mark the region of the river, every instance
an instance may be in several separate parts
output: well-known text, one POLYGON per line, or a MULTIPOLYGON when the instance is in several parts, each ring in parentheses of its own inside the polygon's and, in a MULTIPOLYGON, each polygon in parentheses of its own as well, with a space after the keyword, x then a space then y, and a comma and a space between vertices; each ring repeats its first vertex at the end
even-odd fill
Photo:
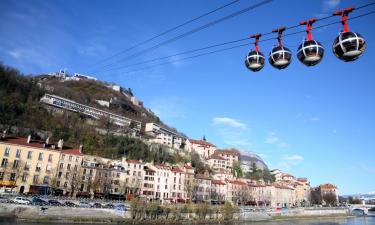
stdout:
MULTIPOLYGON (((315 219, 303 219, 284 221, 257 222, 241 223, 237 225, 375 225, 375 217, 357 217, 353 218, 339 218, 335 219, 331 218, 315 219)), ((56 223, 34 223, 18 221, 8 221, 0 218, 0 225, 56 225, 56 223)), ((72 224, 67 224, 63 223, 66 225, 74 225, 72 224)), ((154 225, 152 224, 143 224, 146 225, 154 225)), ((101 225, 96 223, 95 223, 95 225, 101 225)), ((76 225, 78 224, 73 224, 76 225)))

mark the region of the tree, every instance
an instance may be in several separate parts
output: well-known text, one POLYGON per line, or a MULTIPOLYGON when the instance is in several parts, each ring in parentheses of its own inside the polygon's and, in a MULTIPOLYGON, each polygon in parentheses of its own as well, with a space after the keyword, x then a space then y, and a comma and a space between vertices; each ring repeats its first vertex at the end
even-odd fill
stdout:
POLYGON ((232 170, 233 176, 239 178, 239 177, 243 177, 243 173, 240 163, 237 161, 236 160, 233 164, 233 168, 232 170))
POLYGON ((332 193, 328 193, 324 194, 322 198, 325 202, 328 205, 332 206, 337 205, 337 198, 336 194, 332 193))

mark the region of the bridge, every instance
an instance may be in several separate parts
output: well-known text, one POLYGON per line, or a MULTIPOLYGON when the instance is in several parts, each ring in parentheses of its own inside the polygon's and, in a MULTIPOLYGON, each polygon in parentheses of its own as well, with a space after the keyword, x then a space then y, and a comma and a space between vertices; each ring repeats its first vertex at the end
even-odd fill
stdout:
POLYGON ((351 204, 349 208, 351 213, 356 210, 361 211, 365 214, 363 215, 368 215, 368 213, 369 209, 370 209, 374 208, 375 210, 375 205, 369 205, 357 204, 353 204, 352 206, 351 204))

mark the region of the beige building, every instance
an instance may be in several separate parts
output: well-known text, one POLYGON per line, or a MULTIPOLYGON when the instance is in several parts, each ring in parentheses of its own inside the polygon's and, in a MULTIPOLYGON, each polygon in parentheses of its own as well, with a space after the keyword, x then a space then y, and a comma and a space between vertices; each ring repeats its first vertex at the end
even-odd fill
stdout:
POLYGON ((146 123, 145 128, 145 133, 153 137, 154 138, 150 140, 153 142, 169 146, 170 147, 176 149, 180 149, 182 145, 182 136, 171 130, 165 128, 155 123, 146 123))
POLYGON ((207 158, 211 155, 214 154, 215 150, 217 149, 215 145, 211 144, 211 143, 206 141, 204 137, 202 140, 187 139, 185 143, 185 150, 189 152, 196 152, 202 159, 206 159, 207 158))
POLYGON ((213 172, 217 172, 222 170, 226 171, 231 172, 231 168, 230 161, 227 159, 223 157, 218 154, 214 153, 207 158, 206 163, 207 164, 215 171, 213 172))
POLYGON ((60 152, 56 145, 40 141, 31 140, 30 135, 28 138, 6 137, 2 137, 0 140, 0 160, 1 164, 0 169, 0 186, 2 191, 14 191, 22 193, 26 193, 30 192, 35 193, 45 193, 50 192, 50 187, 56 177, 57 167, 59 162, 60 152))
POLYGON ((171 192, 171 198, 173 202, 177 203, 181 202, 185 202, 187 199, 187 195, 185 185, 185 180, 186 174, 185 176, 185 171, 180 168, 176 166, 173 166, 171 170, 172 175, 171 192))
POLYGON ((195 176, 196 190, 195 196, 194 200, 198 202, 207 202, 211 200, 211 184, 212 178, 209 177, 208 173, 204 174, 198 174, 195 176))
POLYGON ((72 149, 62 150, 60 156, 57 172, 57 176, 56 181, 54 185, 56 189, 55 194, 61 194, 68 195, 73 194, 79 190, 81 186, 82 166, 83 155, 81 151, 83 149, 81 148, 77 149, 72 149))

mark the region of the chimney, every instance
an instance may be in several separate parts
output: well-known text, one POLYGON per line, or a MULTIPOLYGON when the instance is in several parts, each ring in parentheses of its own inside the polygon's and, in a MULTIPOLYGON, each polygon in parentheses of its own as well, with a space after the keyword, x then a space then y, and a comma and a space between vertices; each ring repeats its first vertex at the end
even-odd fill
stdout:
POLYGON ((30 143, 31 141, 31 135, 29 135, 27 139, 27 143, 30 143))
POLYGON ((2 135, 2 139, 5 139, 6 137, 7 130, 4 130, 2 135))
POLYGON ((79 153, 81 153, 81 155, 83 150, 83 146, 82 143, 79 147, 79 153))
POLYGON ((61 138, 58 142, 57 147, 60 149, 62 149, 64 144, 63 138, 62 140, 61 138))

